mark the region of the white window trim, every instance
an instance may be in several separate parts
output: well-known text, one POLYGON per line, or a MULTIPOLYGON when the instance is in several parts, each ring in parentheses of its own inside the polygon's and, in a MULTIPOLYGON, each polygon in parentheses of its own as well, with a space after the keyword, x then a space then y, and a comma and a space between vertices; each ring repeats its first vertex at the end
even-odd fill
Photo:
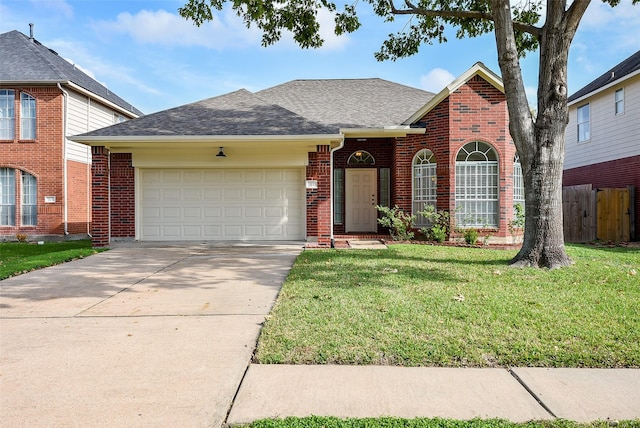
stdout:
POLYGON ((591 104, 587 103, 578 107, 576 112, 577 114, 576 120, 577 124, 577 143, 583 143, 591 140, 590 118, 591 119, 590 109, 590 105, 591 104), (580 110, 586 108, 588 112, 588 117, 586 121, 580 122, 580 110), (586 132, 587 137, 581 140, 580 126, 586 124, 587 128, 587 134, 586 132))
POLYGON ((618 89, 614 91, 614 112, 615 116, 624 115, 625 111, 625 98, 624 87, 618 89), (616 99, 618 94, 621 94, 622 96, 620 100, 616 99), (621 110, 619 112, 618 108, 619 104, 621 106, 621 110))
POLYGON ((429 223, 426 218, 418 214, 430 205, 435 207, 437 202, 437 164, 434 157, 433 152, 427 149, 421 149, 414 157, 412 161, 412 214, 416 216, 416 226, 428 226, 429 223), (418 178, 423 185, 418 186, 418 178))

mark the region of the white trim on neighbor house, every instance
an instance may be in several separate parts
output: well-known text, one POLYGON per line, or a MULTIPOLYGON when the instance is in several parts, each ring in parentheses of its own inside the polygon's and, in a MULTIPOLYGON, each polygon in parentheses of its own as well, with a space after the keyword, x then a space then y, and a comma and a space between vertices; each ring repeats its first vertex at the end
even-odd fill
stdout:
POLYGON ((571 101, 568 104, 570 107, 585 100, 611 88, 616 86, 620 86, 624 82, 636 76, 640 75, 640 70, 636 70, 636 71, 628 74, 620 78, 615 80, 610 83, 584 95, 581 97, 571 101))
POLYGON ((598 91, 587 97, 583 97, 579 103, 575 103, 569 106, 569 122, 566 129, 565 140, 565 157, 564 170, 640 155, 640 145, 638 139, 640 135, 640 73, 633 81, 627 80, 623 83, 621 79, 604 91, 598 91), (577 108, 588 102, 590 106, 590 140, 578 142, 577 127, 577 108), (615 90, 625 87, 625 114, 615 114, 615 90))

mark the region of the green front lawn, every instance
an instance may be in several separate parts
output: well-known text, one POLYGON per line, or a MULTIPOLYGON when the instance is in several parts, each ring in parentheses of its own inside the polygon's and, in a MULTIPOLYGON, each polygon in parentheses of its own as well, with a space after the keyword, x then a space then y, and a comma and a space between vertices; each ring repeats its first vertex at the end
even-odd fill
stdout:
POLYGON ((313 364, 367 364, 413 366, 487 367, 492 366, 582 367, 640 367, 640 249, 570 245, 567 249, 575 264, 567 269, 547 270, 510 268, 507 263, 516 253, 512 251, 421 245, 391 245, 388 250, 328 250, 306 251, 298 258, 262 331, 255 360, 262 363, 313 364))
POLYGON ((58 264, 75 259, 85 257, 104 250, 99 250, 93 249, 89 240, 78 240, 76 241, 54 242, 47 242, 42 245, 38 245, 33 243, 22 243, 14 242, 0 243, 0 280, 34 270, 58 264))
POLYGON ((603 421, 591 423, 579 423, 565 420, 535 421, 524 423, 515 423, 499 419, 485 420, 477 419, 469 421, 463 421, 435 418, 431 419, 423 418, 412 419, 386 418, 340 419, 332 417, 315 417, 260 420, 243 426, 249 428, 607 428, 614 426, 621 428, 640 428, 640 420, 632 421, 617 421, 613 425, 607 421, 603 421))

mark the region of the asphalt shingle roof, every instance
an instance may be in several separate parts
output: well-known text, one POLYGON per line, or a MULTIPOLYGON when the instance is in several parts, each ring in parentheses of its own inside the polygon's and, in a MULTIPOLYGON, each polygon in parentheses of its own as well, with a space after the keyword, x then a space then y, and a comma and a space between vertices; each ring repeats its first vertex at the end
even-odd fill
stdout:
POLYGON ((268 101, 282 106, 296 113, 336 129, 341 128, 372 128, 399 125, 428 102, 434 95, 433 93, 377 78, 364 79, 299 80, 296 80, 257 92, 256 95, 268 101))
POLYGON ((230 136, 251 135, 255 136, 270 135, 332 134, 333 130, 294 113, 282 107, 265 102, 254 94, 246 90, 242 89, 234 92, 151 114, 135 119, 83 134, 84 136, 204 136, 225 135, 230 136))
POLYGON ((138 116, 144 115, 143 113, 69 62, 36 40, 32 39, 18 31, 14 30, 9 32, 0 34, 0 80, 3 84, 46 83, 50 84, 71 82, 101 97, 138 116))
POLYGON ((638 51, 597 78, 573 94, 568 99, 569 102, 580 98, 622 78, 640 69, 640 51, 638 51))
POLYGON ((181 136, 250 135, 254 136, 269 135, 307 135, 338 134, 340 128, 368 128, 401 125, 404 120, 424 105, 433 97, 432 93, 379 79, 339 79, 335 80, 297 80, 255 93, 243 89, 231 93, 162 111, 129 121, 86 133, 81 136, 181 136))

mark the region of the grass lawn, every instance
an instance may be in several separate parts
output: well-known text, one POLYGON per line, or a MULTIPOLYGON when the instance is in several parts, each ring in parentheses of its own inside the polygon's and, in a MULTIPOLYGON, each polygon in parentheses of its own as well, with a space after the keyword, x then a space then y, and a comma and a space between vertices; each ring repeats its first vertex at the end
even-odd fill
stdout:
POLYGON ((363 364, 408 366, 491 367, 529 366, 542 367, 640 367, 640 249, 569 245, 566 249, 576 264, 567 268, 554 270, 516 269, 507 266, 515 251, 421 245, 392 245, 386 250, 307 250, 299 256, 262 331, 255 359, 261 363, 314 364, 363 364))
POLYGON ((104 250, 97 250, 92 248, 91 241, 87 240, 75 240, 77 241, 53 242, 47 242, 43 245, 38 245, 30 243, 22 243, 14 242, 0 243, 0 280, 27 272, 33 270, 38 269, 91 255, 104 250))
MULTIPOLYGON (((371 428, 375 427, 380 428, 608 428, 612 425, 605 421, 590 423, 579 423, 563 420, 541 421, 535 421, 524 423, 514 423, 504 420, 482 420, 460 421, 435 418, 431 419, 419 418, 410 420, 395 418, 340 419, 331 417, 309 417, 305 418, 295 418, 260 420, 244 426, 250 428, 371 428)), ((634 421, 619 421, 617 428, 640 428, 640 420, 634 421)))

